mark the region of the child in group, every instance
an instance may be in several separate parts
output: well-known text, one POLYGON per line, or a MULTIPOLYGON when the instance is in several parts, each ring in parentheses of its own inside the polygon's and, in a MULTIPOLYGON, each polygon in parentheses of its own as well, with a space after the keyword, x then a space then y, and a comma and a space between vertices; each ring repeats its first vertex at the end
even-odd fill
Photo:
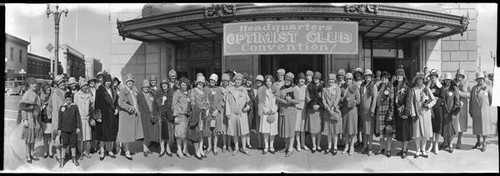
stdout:
MULTIPOLYGON (((73 103, 73 94, 71 91, 67 91, 64 96, 66 101, 64 105, 60 107, 59 113, 58 134, 60 137, 60 141, 62 145, 61 157, 64 161, 66 150, 69 147, 71 150, 72 160, 75 166, 79 166, 78 158, 77 160, 76 156, 76 152, 77 136, 80 132, 81 126, 81 121, 78 107, 73 103)), ((60 168, 63 168, 64 164, 63 160, 60 164, 60 168)))

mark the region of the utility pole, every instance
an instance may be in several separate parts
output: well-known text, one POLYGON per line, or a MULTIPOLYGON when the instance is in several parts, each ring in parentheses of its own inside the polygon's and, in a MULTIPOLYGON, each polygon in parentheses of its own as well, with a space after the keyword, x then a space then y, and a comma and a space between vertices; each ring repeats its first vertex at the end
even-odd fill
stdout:
POLYGON ((54 11, 53 12, 50 8, 50 4, 47 4, 46 15, 47 13, 47 18, 49 18, 50 14, 53 14, 55 25, 55 47, 54 54, 55 62, 54 77, 57 75, 58 75, 58 70, 59 56, 58 58, 59 50, 59 25, 60 19, 63 13, 64 13, 67 18, 68 9, 66 8, 65 8, 60 11, 59 12, 59 7, 60 6, 56 5, 56 10, 54 11))

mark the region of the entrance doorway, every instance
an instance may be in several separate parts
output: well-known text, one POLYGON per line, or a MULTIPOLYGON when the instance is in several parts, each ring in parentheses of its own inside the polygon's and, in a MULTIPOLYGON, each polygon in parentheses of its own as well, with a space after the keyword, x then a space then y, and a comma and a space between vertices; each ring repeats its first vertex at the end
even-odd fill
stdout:
POLYGON ((323 72, 324 56, 322 55, 260 55, 260 74, 265 75, 269 74, 275 76, 277 69, 282 68, 286 70, 286 72, 291 72, 295 75, 301 72, 305 73, 307 70, 323 72))
POLYGON ((396 58, 378 57, 377 58, 373 58, 373 74, 377 73, 375 72, 378 71, 386 71, 392 75, 394 75, 396 70, 396 58))

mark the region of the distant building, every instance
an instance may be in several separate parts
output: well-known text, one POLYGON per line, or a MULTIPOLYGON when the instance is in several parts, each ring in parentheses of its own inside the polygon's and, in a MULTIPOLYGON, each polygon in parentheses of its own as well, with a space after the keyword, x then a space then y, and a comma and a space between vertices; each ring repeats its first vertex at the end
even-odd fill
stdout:
MULTIPOLYGON (((27 58, 27 77, 32 77, 44 79, 51 79, 50 72, 51 72, 50 67, 50 59, 45 57, 40 56, 32 53, 28 53, 27 58)), ((58 64, 58 72, 60 73, 64 72, 60 61, 58 64)))
POLYGON ((8 34, 6 32, 5 45, 5 66, 6 80, 19 80, 26 79, 26 74, 22 75, 18 73, 22 70, 27 71, 27 48, 30 42, 8 34))
POLYGON ((62 44, 59 56, 63 69, 63 73, 68 77, 74 77, 78 79, 81 75, 81 77, 85 77, 85 63, 84 54, 66 44, 62 44))
POLYGON ((94 77, 96 76, 98 72, 102 71, 102 64, 99 59, 97 59, 94 57, 88 59, 87 58, 85 62, 86 76, 90 78, 90 77, 94 77))

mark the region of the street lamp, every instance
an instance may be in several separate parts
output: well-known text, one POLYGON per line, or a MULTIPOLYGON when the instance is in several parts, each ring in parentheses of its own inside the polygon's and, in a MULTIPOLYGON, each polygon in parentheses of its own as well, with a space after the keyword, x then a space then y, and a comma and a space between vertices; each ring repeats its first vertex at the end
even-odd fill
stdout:
POLYGON ((47 18, 49 18, 50 14, 53 14, 55 25, 55 52, 54 50, 56 67, 54 70, 54 75, 58 75, 57 63, 59 62, 58 54, 59 46, 59 22, 62 15, 64 13, 67 18, 68 9, 66 8, 65 8, 60 11, 59 12, 59 7, 60 6, 56 5, 56 10, 54 11, 50 10, 50 4, 47 4, 46 15, 47 13, 47 18))

